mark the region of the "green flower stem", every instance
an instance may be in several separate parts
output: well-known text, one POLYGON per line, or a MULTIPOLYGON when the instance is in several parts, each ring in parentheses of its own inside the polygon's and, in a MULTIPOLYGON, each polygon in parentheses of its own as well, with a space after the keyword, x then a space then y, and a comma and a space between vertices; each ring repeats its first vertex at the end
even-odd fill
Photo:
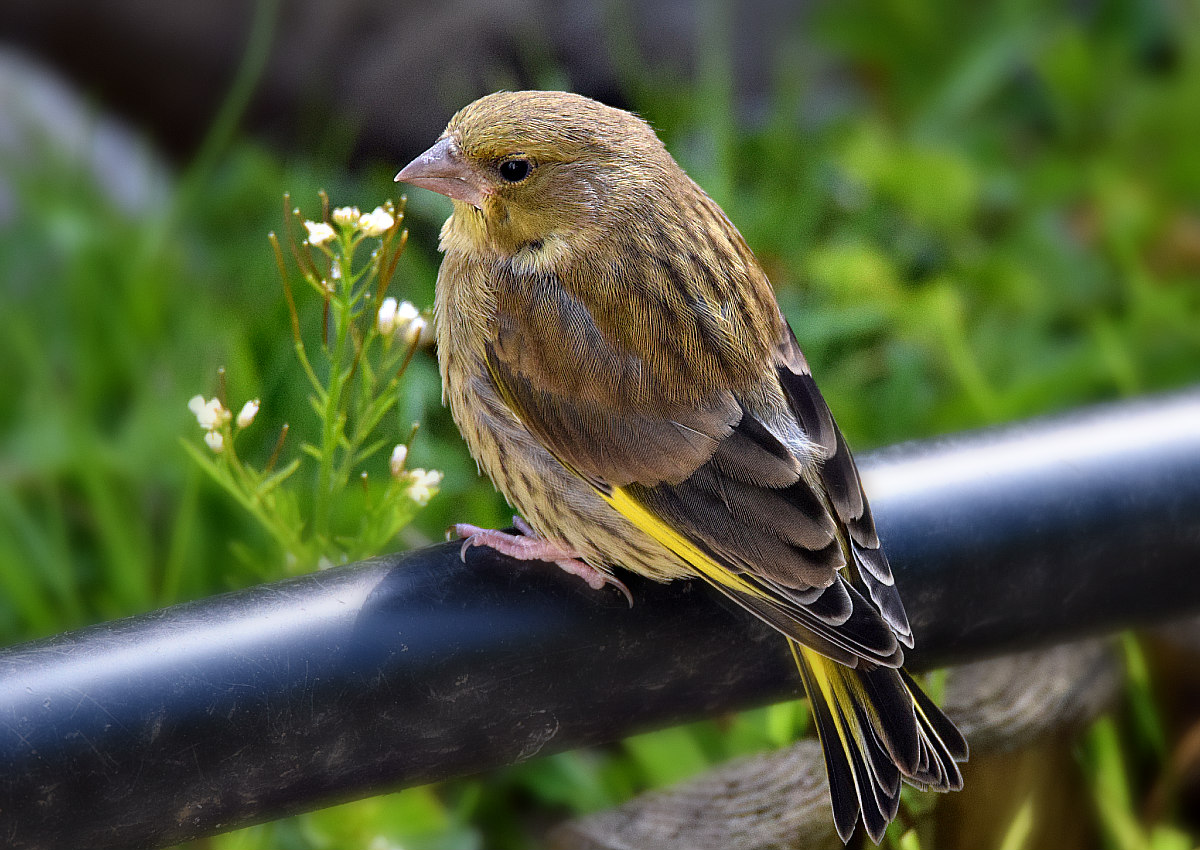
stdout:
POLYGON ((297 553, 304 551, 304 545, 294 530, 285 523, 278 521, 272 511, 266 509, 259 499, 255 498, 252 491, 244 490, 233 476, 223 473, 221 466, 209 456, 186 440, 180 441, 187 452, 208 475, 224 490, 228 493, 272 536, 283 550, 287 552, 297 553))
POLYGON ((344 366, 350 319, 348 307, 335 297, 331 302, 334 331, 334 340, 329 352, 330 360, 329 382, 321 415, 323 427, 318 472, 316 502, 314 508, 314 531, 321 548, 325 549, 330 541, 329 532, 334 490, 334 466, 336 453, 341 443, 345 420, 342 410, 344 388, 347 375, 344 366))

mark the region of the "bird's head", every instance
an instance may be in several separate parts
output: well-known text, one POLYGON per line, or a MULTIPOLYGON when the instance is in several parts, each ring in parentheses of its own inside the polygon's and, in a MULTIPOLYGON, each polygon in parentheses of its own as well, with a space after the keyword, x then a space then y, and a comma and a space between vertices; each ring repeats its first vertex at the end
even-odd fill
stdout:
POLYGON ((395 180, 436 191, 456 201, 451 224, 459 237, 468 239, 473 249, 487 249, 510 256, 532 245, 540 249, 562 241, 580 248, 632 207, 650 202, 667 191, 678 168, 648 124, 634 115, 576 94, 545 91, 500 92, 482 98, 459 110, 435 144, 400 171, 395 180))

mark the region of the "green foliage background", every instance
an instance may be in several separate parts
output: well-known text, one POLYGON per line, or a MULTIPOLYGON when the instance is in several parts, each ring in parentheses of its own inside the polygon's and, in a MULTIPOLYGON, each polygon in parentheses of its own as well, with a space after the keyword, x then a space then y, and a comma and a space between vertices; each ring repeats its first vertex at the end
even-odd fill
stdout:
MULTIPOLYGON (((765 264, 834 412, 857 449, 1187 385, 1200 379, 1200 12, 1191 4, 1097 2, 1075 12, 1055 4, 850 1, 823 7, 803 41, 780 46, 770 100, 751 109, 733 96, 721 10, 707 15, 695 80, 665 79, 645 65, 617 26, 613 40, 632 104, 656 126, 685 168, 721 203, 765 264)), ((345 151, 314 159, 282 154, 234 133, 219 121, 202 155, 181 172, 166 206, 138 217, 121 213, 77 162, 50 157, 8 168, 17 188, 18 214, 0 236, 0 641, 10 643, 279 577, 284 571, 261 532, 187 460, 178 438, 198 436, 187 398, 214 391, 216 368, 225 366, 232 400, 262 396, 260 445, 240 448, 265 459, 285 418, 297 429, 313 427, 292 359, 287 317, 265 235, 279 226, 279 196, 286 190, 315 214, 317 189, 366 210, 390 196, 395 162, 348 171, 345 151)), ((784 706, 631 739, 608 749, 553 756, 485 777, 403 792, 231 834, 205 843, 217 848, 434 847, 528 847, 551 818, 613 806, 639 790, 668 784, 735 754, 783 745, 806 726, 801 708, 784 706)), ((440 402, 436 363, 426 354, 411 366, 395 423, 398 441, 422 421, 409 463, 446 471, 443 490, 396 546, 430 543, 454 520, 503 525, 508 510, 476 472, 440 402)), ((1167 756, 1120 718, 1085 741, 1079 781, 1118 783, 1132 812, 1167 756), (1150 778, 1121 775, 1121 752, 1150 767, 1150 778)), ((408 206, 413 239, 392 291, 422 306, 430 303, 438 259, 432 248, 448 203, 417 191, 408 206)), ((1106 846, 1151 846, 1155 833, 1097 825, 1106 846)), ((1137 691, 1153 712, 1152 682, 1137 691)), ((306 321, 315 328, 320 306, 310 304, 306 321)), ((548 68, 545 87, 565 84, 548 68)))

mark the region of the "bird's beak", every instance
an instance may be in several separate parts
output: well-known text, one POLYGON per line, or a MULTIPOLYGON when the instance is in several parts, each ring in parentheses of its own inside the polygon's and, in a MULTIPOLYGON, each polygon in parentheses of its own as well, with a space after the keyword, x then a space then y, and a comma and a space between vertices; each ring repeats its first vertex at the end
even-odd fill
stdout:
POLYGON ((481 209, 487 193, 482 176, 461 155, 454 139, 447 137, 441 139, 402 169, 395 177, 395 182, 405 182, 440 193, 452 199, 465 202, 481 209))

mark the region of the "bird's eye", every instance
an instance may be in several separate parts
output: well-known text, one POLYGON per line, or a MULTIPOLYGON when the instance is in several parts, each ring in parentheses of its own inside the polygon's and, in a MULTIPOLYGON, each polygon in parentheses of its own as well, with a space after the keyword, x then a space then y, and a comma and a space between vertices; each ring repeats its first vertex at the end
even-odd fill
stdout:
POLYGON ((522 158, 515 158, 504 161, 500 164, 499 169, 500 176, 507 182, 512 183, 518 183, 525 179, 529 174, 532 169, 532 164, 528 159, 522 158))

